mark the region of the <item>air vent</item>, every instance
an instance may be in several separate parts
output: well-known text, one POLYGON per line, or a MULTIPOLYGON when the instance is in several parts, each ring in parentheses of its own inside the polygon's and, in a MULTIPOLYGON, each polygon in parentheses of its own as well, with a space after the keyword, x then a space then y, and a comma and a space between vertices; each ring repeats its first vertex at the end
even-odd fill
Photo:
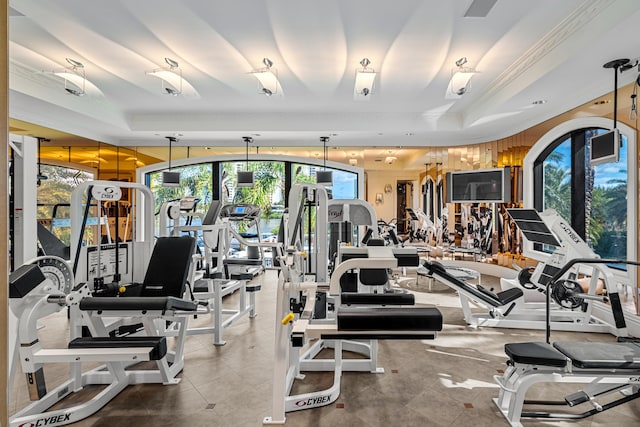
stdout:
POLYGON ((474 0, 469 7, 463 17, 480 18, 485 18, 494 6, 498 0, 474 0))

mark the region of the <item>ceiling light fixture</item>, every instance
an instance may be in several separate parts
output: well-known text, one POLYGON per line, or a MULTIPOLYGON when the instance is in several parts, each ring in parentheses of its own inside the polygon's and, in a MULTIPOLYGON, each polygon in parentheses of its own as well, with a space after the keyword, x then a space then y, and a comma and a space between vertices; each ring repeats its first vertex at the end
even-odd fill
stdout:
POLYGON ((371 61, 367 58, 363 58, 360 62, 361 68, 356 69, 356 73, 354 91, 354 99, 362 101, 365 100, 369 100, 373 90, 375 78, 377 74, 373 68, 369 68, 371 61))
POLYGON ((275 94, 280 94, 283 92, 277 88, 281 87, 277 77, 277 70, 273 66, 273 61, 265 57, 262 61, 264 67, 252 70, 251 73, 258 81, 260 86, 258 92, 267 96, 271 96, 275 94))
POLYGON ((64 58, 69 65, 69 66, 57 71, 53 71, 54 74, 64 79, 64 88, 67 93, 76 96, 84 96, 86 92, 86 84, 87 82, 85 72, 84 65, 80 62, 71 58, 64 58))
POLYGON ((245 143, 246 147, 245 171, 237 171, 237 180, 236 187, 243 188, 250 188, 254 186, 254 181, 253 172, 248 170, 249 156, 249 144, 253 142, 253 138, 248 136, 242 137, 242 138, 245 143))
POLYGON ((182 71, 179 66, 178 62, 170 58, 166 57, 164 59, 167 65, 166 67, 160 67, 145 73, 148 75, 156 77, 161 80, 162 93, 174 96, 182 94, 183 88, 183 82, 182 71))
POLYGON ((468 91, 471 78, 478 72, 473 69, 468 67, 464 67, 468 61, 466 57, 463 57, 454 62, 456 66, 452 71, 452 75, 447 88, 445 96, 446 99, 459 99, 468 91))

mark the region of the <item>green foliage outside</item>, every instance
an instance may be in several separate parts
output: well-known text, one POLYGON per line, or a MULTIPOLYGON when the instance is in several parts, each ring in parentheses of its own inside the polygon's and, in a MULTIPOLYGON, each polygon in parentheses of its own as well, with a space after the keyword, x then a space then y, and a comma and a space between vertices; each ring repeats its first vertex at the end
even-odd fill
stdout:
MULTIPOLYGON (((585 189, 591 198, 590 205, 586 203, 588 212, 586 213, 588 240, 599 255, 604 258, 626 258, 627 190, 626 181, 612 180, 608 186, 595 187, 591 189, 585 189)), ((544 208, 554 208, 565 220, 571 220, 571 203, 570 162, 559 153, 555 151, 546 158, 544 166, 544 208)))
MULTIPOLYGON (((93 179, 93 175, 85 171, 63 167, 43 164, 40 167, 41 174, 48 178, 41 180, 37 190, 37 218, 47 220, 52 219, 54 205, 59 204, 69 204, 71 200, 71 195, 74 189, 81 183, 93 179)), ((51 230, 61 241, 68 245, 70 244, 70 237, 71 231, 70 227, 52 227, 51 230)), ((57 218, 70 218, 70 208, 61 206, 57 210, 56 214, 57 218)))

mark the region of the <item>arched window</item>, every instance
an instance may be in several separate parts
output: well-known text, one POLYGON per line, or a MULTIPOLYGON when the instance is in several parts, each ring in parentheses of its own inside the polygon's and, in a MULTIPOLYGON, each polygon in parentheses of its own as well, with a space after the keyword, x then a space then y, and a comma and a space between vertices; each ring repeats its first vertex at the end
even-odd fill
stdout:
POLYGON ((551 208, 556 210, 602 258, 627 258, 627 196, 628 168, 627 161, 628 145, 627 139, 623 134, 619 161, 590 166, 589 145, 590 138, 608 130, 597 127, 589 127, 573 130, 562 135, 546 146, 537 156, 533 162, 533 207, 539 211, 551 208))

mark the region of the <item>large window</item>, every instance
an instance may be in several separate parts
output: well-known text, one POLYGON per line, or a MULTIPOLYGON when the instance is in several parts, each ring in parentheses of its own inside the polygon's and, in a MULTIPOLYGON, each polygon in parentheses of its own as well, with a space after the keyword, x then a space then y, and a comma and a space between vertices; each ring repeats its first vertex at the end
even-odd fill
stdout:
POLYGON ((316 183, 316 171, 325 170, 333 172, 333 184, 326 187, 332 198, 337 199, 358 199, 358 175, 352 172, 312 165, 302 164, 293 164, 294 173, 293 178, 294 184, 303 182, 308 183, 316 183))
POLYGON ((171 171, 180 173, 180 183, 178 187, 163 187, 162 182, 162 171, 151 172, 147 176, 147 184, 155 195, 155 211, 157 212, 162 203, 188 196, 196 197, 205 209, 210 205, 212 198, 212 171, 211 164, 206 163, 172 168, 171 171))
MULTIPOLYGON (((177 167, 173 167, 172 171, 181 173, 180 186, 167 188, 162 186, 162 169, 145 173, 145 182, 155 194, 156 213, 163 202, 179 199, 186 196, 192 196, 200 199, 197 211, 206 211, 212 199, 221 200, 224 205, 236 203, 245 203, 258 205, 261 209, 260 231, 263 239, 273 239, 278 233, 283 212, 288 202, 287 197, 290 186, 299 182, 316 183, 316 171, 326 169, 322 166, 280 160, 265 156, 265 160, 239 160, 217 161, 213 159, 206 163, 177 167), (238 186, 237 178, 240 171, 252 171, 254 176, 254 187, 246 187, 238 186)), ((328 188, 333 198, 350 199, 358 198, 359 173, 333 168, 325 168, 333 172, 333 185, 328 188)))
POLYGON ((238 203, 257 205, 261 211, 260 229, 262 240, 269 240, 277 235, 285 204, 284 197, 285 163, 273 161, 236 161, 220 163, 222 176, 222 189, 221 198, 225 204, 238 203), (250 187, 237 187, 237 176, 239 171, 253 171, 254 185, 250 187))
POLYGON ((543 151, 534 164, 534 206, 541 211, 548 208, 554 208, 602 258, 626 258, 627 210, 627 140, 623 135, 619 161, 600 165, 593 167, 589 164, 589 138, 605 130, 594 128, 589 128, 572 132, 558 139, 543 151))
MULTIPOLYGON (((38 222, 53 234, 66 246, 70 246, 71 228, 69 203, 73 190, 82 182, 93 180, 93 173, 83 170, 67 167, 42 164, 40 168, 39 184, 37 190, 37 216, 38 222)), ((96 213, 92 213, 93 218, 88 221, 88 225, 96 225, 91 221, 96 219, 96 213)))
MULTIPOLYGON (((206 212, 213 198, 212 191, 212 165, 208 163, 178 167, 173 167, 171 171, 180 173, 180 182, 178 187, 164 187, 162 184, 162 171, 158 171, 147 174, 147 184, 153 192, 155 196, 155 206, 153 211, 157 213, 154 217, 155 221, 155 230, 159 230, 160 211, 161 205, 165 202, 176 200, 189 196, 196 198, 198 204, 196 206, 198 211, 206 212)), ((161 235, 167 234, 171 230, 160 230, 161 235)))

